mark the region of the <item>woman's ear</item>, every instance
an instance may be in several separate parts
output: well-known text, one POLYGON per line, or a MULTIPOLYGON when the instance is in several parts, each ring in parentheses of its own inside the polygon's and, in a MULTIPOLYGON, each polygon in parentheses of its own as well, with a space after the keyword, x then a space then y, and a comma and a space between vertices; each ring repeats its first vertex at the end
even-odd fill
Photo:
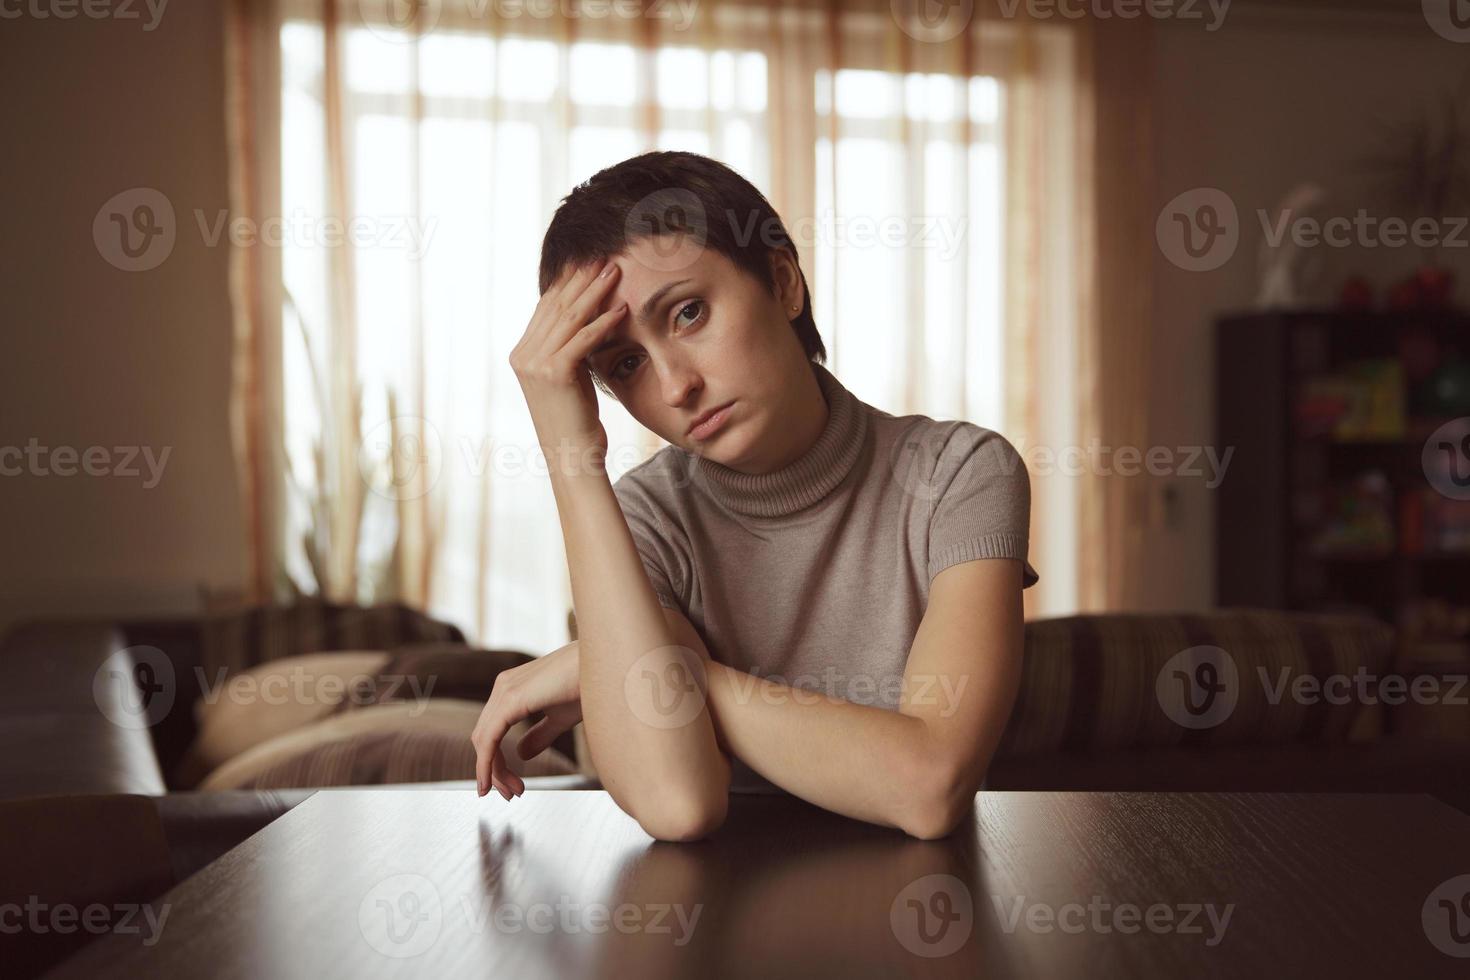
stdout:
POLYGON ((777 300, 781 303, 788 320, 796 318, 805 302, 803 280, 794 252, 788 247, 772 249, 769 253, 773 283, 777 300))

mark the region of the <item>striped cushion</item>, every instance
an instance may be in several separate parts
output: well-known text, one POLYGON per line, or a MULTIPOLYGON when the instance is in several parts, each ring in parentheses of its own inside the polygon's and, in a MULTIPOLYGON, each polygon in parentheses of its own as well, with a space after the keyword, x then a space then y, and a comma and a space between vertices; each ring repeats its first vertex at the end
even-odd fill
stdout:
POLYGON ((434 641, 463 643, 465 638, 460 630, 401 604, 386 604, 367 607, 326 603, 308 597, 288 606, 265 606, 211 613, 204 618, 201 660, 207 675, 213 678, 222 667, 230 676, 256 665, 280 658, 321 651, 342 650, 386 650, 407 644, 434 641))
MULTIPOLYGON (((209 774, 253 747, 326 719, 378 705, 454 701, 484 705, 500 672, 534 659, 518 650, 477 650, 462 644, 424 643, 404 646, 392 651, 335 651, 276 658, 232 675, 228 683, 212 677, 220 686, 211 693, 212 701, 201 697, 194 705, 200 731, 172 775, 175 786, 192 787, 209 774)), ((564 750, 572 750, 570 738, 559 743, 564 750)))
MULTIPOLYGON (((475 751, 469 739, 484 705, 445 697, 418 704, 377 705, 338 715, 264 742, 223 764, 202 782, 201 790, 268 789, 466 780, 475 778, 475 751)), ((548 749, 529 760, 521 760, 516 747, 531 724, 522 720, 508 731, 501 746, 510 769, 523 776, 560 775, 575 773, 573 763, 554 749, 548 749)))
MULTIPOLYGON (((533 656, 518 650, 473 648, 461 643, 415 643, 396 648, 377 671, 373 690, 362 698, 375 704, 422 697, 465 699, 482 703, 489 698, 496 678, 501 672, 532 661, 533 656)), ((336 711, 349 710, 354 704, 345 700, 336 711)))
POLYGON ((1354 696, 1341 705, 1319 695, 1313 703, 1291 697, 1290 683, 1300 675, 1353 677, 1360 668, 1376 678, 1388 671, 1392 656, 1393 628, 1376 620, 1352 615, 1295 613, 1260 609, 1230 609, 1190 614, 1121 614, 1085 615, 1026 622, 1023 683, 998 754, 1015 756, 1054 751, 1095 752, 1146 747, 1347 740, 1355 724, 1371 710, 1354 696), (1173 720, 1165 707, 1160 676, 1179 653, 1202 645, 1222 648, 1236 667, 1235 707, 1209 727, 1188 727, 1173 720), (1286 669, 1286 692, 1272 703, 1286 669))

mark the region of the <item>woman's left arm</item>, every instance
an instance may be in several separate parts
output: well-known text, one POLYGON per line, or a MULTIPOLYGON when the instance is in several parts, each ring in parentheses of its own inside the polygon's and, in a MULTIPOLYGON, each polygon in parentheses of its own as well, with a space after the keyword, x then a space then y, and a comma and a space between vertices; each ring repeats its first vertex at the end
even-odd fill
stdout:
POLYGON ((709 660, 707 697, 720 740, 730 752, 777 786, 825 809, 869 822, 896 827, 917 838, 945 837, 966 817, 1002 736, 1020 685, 1023 636, 1022 562, 1015 559, 982 559, 954 564, 934 577, 928 604, 907 659, 900 710, 862 705, 770 681, 709 660))

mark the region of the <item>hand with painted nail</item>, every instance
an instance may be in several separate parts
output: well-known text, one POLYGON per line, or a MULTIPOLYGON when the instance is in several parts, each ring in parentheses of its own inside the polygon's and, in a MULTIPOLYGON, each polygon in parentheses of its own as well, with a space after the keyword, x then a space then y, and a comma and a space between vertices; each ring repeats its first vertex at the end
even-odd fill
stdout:
POLYGON ((497 676, 491 694, 471 736, 476 755, 477 795, 484 796, 492 786, 507 800, 524 792, 525 781, 510 768, 501 747, 510 727, 533 716, 540 716, 519 741, 516 753, 524 760, 530 760, 552 745, 554 741, 581 721, 578 649, 577 640, 531 662, 503 671, 497 676))
POLYGON ((620 274, 617 264, 610 261, 602 264, 568 265, 540 299, 523 336, 508 358, 523 390, 540 444, 547 453, 574 452, 595 448, 606 454, 608 436, 600 421, 595 388, 588 371, 587 359, 623 318, 628 308, 624 302, 598 314, 620 274))

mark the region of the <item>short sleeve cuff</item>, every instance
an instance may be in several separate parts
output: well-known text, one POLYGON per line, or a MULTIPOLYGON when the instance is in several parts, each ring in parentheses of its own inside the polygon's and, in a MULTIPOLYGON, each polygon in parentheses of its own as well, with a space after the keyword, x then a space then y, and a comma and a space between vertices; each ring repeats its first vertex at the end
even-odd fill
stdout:
POLYGON ((1013 558, 1023 562, 1023 589, 1039 582, 1039 576, 1027 559, 1028 539, 1023 535, 1008 533, 995 533, 952 543, 930 556, 928 573, 930 581, 947 567, 967 561, 992 558, 1013 558))

